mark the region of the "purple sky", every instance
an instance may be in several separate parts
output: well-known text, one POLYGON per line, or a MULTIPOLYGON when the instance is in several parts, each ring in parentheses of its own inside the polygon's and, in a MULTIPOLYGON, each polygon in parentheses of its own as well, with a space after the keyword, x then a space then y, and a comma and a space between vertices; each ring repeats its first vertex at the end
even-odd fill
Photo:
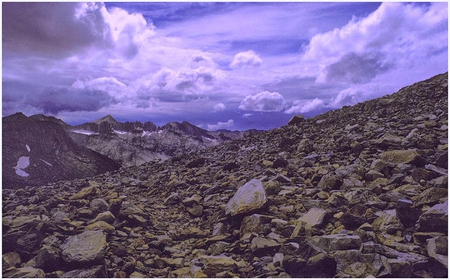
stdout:
POLYGON ((284 125, 295 113, 309 116, 394 92, 405 86, 448 70, 448 6, 447 2, 433 3, 225 3, 188 2, 176 3, 12 3, 4 2, 2 20, 3 38, 2 93, 3 117, 20 111, 28 115, 42 113, 55 116, 73 125, 94 120, 109 114, 121 121, 152 121, 160 126, 170 121, 187 121, 207 129, 268 129, 284 125))

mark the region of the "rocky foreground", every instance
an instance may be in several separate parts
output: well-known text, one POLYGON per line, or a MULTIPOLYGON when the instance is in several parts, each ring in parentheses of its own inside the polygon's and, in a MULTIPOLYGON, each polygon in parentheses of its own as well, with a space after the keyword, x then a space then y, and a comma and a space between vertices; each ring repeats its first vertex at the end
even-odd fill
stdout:
POLYGON ((89 178, 15 190, 3 190, 3 277, 301 277, 447 277, 448 271, 448 76, 443 74, 405 88, 394 94, 308 119, 294 117, 286 126, 159 163, 149 163, 89 178))

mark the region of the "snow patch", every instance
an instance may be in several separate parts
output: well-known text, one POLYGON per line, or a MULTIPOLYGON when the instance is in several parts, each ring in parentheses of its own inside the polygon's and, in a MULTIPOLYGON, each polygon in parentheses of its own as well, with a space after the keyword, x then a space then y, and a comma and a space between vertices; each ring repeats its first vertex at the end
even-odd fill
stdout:
POLYGON ((47 164, 48 165, 53 167, 53 165, 46 161, 40 158, 40 160, 47 164))
POLYGON ((28 152, 31 152, 31 150, 29 146, 27 145, 29 144, 26 144, 26 148, 28 152))
POLYGON ((23 170, 21 169, 24 169, 28 167, 30 163, 29 158, 29 156, 23 156, 18 159, 17 164, 14 168, 17 175, 24 177, 30 176, 29 175, 29 174, 23 170))
POLYGON ((148 131, 143 131, 142 135, 141 136, 141 137, 148 136, 152 135, 152 132, 148 131))
POLYGON ((80 134, 89 135, 97 135, 99 134, 88 130, 80 129, 78 130, 72 130, 72 132, 80 134))
POLYGON ((128 134, 130 133, 124 131, 114 130, 114 132, 121 135, 128 134))
POLYGON ((213 143, 214 144, 218 144, 218 143, 217 139, 213 139, 208 137, 202 137, 204 141, 205 140, 206 140, 213 143))

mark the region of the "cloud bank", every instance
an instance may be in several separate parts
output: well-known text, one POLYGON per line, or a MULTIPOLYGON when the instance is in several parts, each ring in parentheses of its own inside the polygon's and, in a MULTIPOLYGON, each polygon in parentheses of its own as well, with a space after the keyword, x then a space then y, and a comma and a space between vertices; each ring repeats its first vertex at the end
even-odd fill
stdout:
POLYGON ((3 68, 2 74, 3 94, 3 112, 5 116, 20 111, 29 114, 43 113, 52 114, 69 122, 87 121, 110 114, 123 121, 145 120, 165 122, 176 120, 202 124, 224 125, 222 120, 233 120, 233 126, 239 129, 281 126, 286 115, 299 113, 313 115, 328 108, 338 108, 397 91, 402 87, 446 71, 448 67, 448 3, 180 3, 20 3, 6 2, 2 4, 3 68), (264 125, 257 123, 257 119, 264 120, 264 125))

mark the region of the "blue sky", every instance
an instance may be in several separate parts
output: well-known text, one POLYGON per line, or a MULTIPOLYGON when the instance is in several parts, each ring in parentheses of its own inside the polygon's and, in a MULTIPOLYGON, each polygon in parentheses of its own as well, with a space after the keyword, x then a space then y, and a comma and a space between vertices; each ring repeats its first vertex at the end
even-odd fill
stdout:
POLYGON ((187 121, 207 129, 271 129, 285 124, 295 114, 310 116, 395 92, 402 87, 448 70, 448 4, 444 2, 434 3, 378 3, 252 2, 211 3, 207 2, 111 3, 5 3, 2 7, 3 56, 2 61, 2 99, 3 117, 20 111, 28 115, 42 113, 55 116, 73 125, 94 120, 109 114, 121 121, 151 121, 159 125, 172 121, 187 121))

